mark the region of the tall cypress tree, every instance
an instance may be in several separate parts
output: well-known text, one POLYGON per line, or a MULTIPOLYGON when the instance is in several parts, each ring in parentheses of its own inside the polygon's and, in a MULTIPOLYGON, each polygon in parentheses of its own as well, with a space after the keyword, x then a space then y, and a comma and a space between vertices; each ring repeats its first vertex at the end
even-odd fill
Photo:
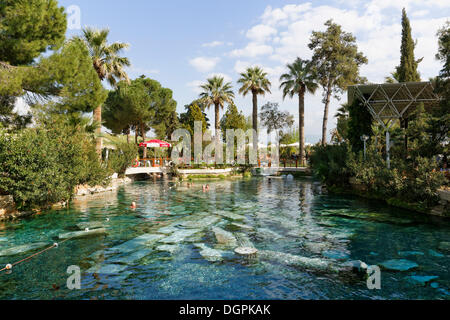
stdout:
POLYGON ((414 50, 416 45, 412 38, 411 33, 411 28, 409 20, 406 13, 406 11, 403 7, 402 14, 402 32, 401 55, 401 59, 400 64, 397 68, 398 82, 413 82, 420 81, 420 75, 417 69, 418 65, 422 59, 416 61, 414 55, 414 50))
MULTIPOLYGON (((416 82, 421 81, 419 72, 417 70, 418 64, 424 59, 415 60, 414 51, 416 44, 413 40, 411 34, 411 28, 409 20, 407 16, 405 8, 403 8, 402 13, 402 31, 401 54, 400 65, 396 69, 396 77, 398 82, 416 82)), ((400 124, 402 128, 407 129, 408 127, 408 116, 407 112, 402 120, 401 118, 400 124)), ((405 159, 408 154, 408 137, 405 132, 404 144, 405 154, 405 159)))

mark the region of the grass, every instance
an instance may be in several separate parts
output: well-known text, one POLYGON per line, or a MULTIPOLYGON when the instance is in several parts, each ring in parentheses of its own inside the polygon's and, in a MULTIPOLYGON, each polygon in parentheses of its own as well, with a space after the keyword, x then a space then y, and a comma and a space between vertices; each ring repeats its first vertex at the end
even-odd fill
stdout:
POLYGON ((212 180, 221 180, 237 178, 248 178, 252 177, 251 173, 249 172, 242 172, 244 173, 239 173, 231 175, 215 174, 195 174, 189 175, 185 178, 183 179, 190 180, 207 180, 205 179, 212 180))

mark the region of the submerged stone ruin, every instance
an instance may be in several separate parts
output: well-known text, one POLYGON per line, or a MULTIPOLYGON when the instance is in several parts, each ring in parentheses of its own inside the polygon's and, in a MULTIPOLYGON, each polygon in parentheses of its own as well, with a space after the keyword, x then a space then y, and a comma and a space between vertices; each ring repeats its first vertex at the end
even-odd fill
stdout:
MULTIPOLYGON (((180 214, 186 214, 171 223, 162 226, 154 230, 106 249, 100 250, 92 253, 89 258, 98 261, 85 271, 91 273, 113 275, 126 275, 126 267, 134 265, 144 258, 152 254, 165 253, 172 256, 189 247, 197 251, 202 258, 211 263, 225 262, 229 259, 241 259, 245 265, 248 261, 273 264, 315 273, 334 275, 338 274, 355 275, 364 273, 368 266, 360 261, 349 261, 350 255, 346 248, 345 238, 350 235, 335 233, 318 224, 306 223, 300 227, 286 212, 276 216, 271 215, 268 210, 258 212, 257 216, 252 218, 225 210, 220 210, 212 215, 205 213, 192 215, 186 212, 185 206, 173 207, 180 214), (258 249, 250 238, 261 239, 271 242, 284 241, 288 239, 299 239, 299 249, 308 251, 312 257, 266 249, 258 249), (205 236, 213 239, 216 245, 212 246, 203 242, 205 236), (271 224, 279 225, 285 231, 282 235, 279 228, 277 231, 272 230, 271 224), (256 224, 252 219, 258 220, 258 216, 265 216, 265 222, 256 224), (99 257, 103 257, 103 261, 98 263, 99 257), (181 246, 184 242, 189 246, 181 246)), ((92 236, 108 235, 108 223, 101 221, 86 221, 76 224, 77 231, 59 234, 58 239, 77 239, 92 236)), ((37 243, 30 245, 24 245, 0 251, 0 256, 8 256, 28 252, 34 249, 44 247, 47 243, 37 243)), ((248 204, 239 209, 243 211, 253 209, 253 203, 248 204)), ((393 262, 384 264, 386 268, 392 268, 393 262)))

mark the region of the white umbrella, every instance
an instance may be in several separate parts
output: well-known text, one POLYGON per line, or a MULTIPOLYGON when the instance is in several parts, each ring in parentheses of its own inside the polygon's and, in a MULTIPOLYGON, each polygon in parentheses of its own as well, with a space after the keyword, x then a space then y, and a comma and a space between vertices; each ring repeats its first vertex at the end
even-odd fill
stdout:
MULTIPOLYGON (((287 144, 281 144, 280 147, 297 147, 297 149, 300 145, 299 142, 295 142, 297 143, 287 144)), ((305 143, 305 146, 312 146, 312 144, 310 143, 305 143)))
POLYGON ((280 147, 299 147, 299 143, 297 142, 298 143, 288 144, 281 144, 280 147))

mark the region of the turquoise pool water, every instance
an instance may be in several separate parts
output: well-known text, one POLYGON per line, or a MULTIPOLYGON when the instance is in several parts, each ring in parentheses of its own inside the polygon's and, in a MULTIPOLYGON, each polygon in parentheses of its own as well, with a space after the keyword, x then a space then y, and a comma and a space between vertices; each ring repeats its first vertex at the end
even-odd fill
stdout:
POLYGON ((211 191, 203 194, 200 182, 191 188, 168 181, 137 182, 123 187, 116 192, 93 196, 73 203, 70 209, 47 212, 29 219, 0 224, 0 266, 13 263, 41 249, 36 249, 20 253, 25 248, 20 246, 43 242, 50 245, 57 241, 59 235, 89 227, 93 229, 104 227, 106 232, 86 238, 74 238, 49 251, 15 267, 11 274, 0 273, 0 299, 449 299, 450 283, 450 254, 442 243, 450 242, 450 223, 444 220, 427 217, 355 198, 322 194, 320 184, 310 180, 277 179, 270 183, 265 178, 254 178, 246 180, 222 181, 209 181, 211 191), (299 257, 308 257, 320 266, 321 262, 339 265, 351 260, 360 260, 369 265, 379 265, 392 259, 394 264, 406 260, 415 268, 405 271, 381 270, 381 290, 369 290, 364 279, 338 276, 334 273, 292 263, 299 257), (81 268, 81 290, 69 290, 66 285, 67 269, 71 264, 81 268), (264 256, 243 257, 234 253, 234 248, 243 245, 256 247, 264 256), (133 200, 139 207, 134 211, 129 208, 133 200))

